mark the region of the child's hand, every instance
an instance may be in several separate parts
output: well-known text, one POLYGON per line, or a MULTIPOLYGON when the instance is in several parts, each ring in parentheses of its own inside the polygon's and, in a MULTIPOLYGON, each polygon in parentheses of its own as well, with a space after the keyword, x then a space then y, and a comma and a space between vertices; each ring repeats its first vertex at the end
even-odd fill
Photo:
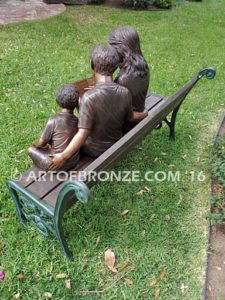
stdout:
POLYGON ((39 146, 39 139, 35 140, 32 144, 32 146, 38 148, 39 146))
POLYGON ((51 155, 49 156, 53 158, 51 163, 48 168, 48 170, 56 170, 63 166, 66 161, 66 159, 64 158, 62 153, 58 153, 58 154, 51 155))
POLYGON ((48 145, 42 138, 39 139, 35 140, 32 145, 33 147, 41 149, 46 151, 50 149, 49 143, 48 145))

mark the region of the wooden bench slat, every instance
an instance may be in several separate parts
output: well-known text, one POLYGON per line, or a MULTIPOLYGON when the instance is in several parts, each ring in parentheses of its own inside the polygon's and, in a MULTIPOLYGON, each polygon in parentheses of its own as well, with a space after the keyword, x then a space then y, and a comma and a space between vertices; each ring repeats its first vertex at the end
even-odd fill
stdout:
MULTIPOLYGON (((53 207, 54 209, 56 204, 57 198, 59 193, 62 188, 62 184, 65 182, 63 182, 59 185, 53 190, 44 197, 43 200, 53 207)), ((76 180, 75 176, 74 178, 73 176, 73 180, 76 180)))
POLYGON ((89 88, 90 87, 94 86, 95 85, 95 81, 94 77, 90 77, 88 78, 87 78, 77 81, 73 83, 73 84, 78 88, 80 95, 81 98, 82 96, 89 88))
POLYGON ((148 94, 145 100, 145 109, 149 111, 150 110, 154 107, 160 102, 164 99, 164 97, 156 94, 154 93, 150 93, 152 94, 148 94))
MULTIPOLYGON (((63 177, 62 176, 58 176, 50 172, 47 172, 44 176, 43 175, 41 179, 42 180, 33 182, 27 189, 37 196, 42 199, 44 197, 57 187, 57 186, 62 184, 67 178, 63 179, 63 177)), ((91 163, 94 159, 86 156, 83 156, 80 160, 80 161, 77 167, 72 170, 72 171, 76 171, 83 170, 87 165, 91 163)))
POLYGON ((44 171, 35 166, 32 166, 32 167, 23 173, 22 172, 21 176, 14 180, 24 187, 27 187, 34 182, 35 178, 37 178, 39 173, 44 171))

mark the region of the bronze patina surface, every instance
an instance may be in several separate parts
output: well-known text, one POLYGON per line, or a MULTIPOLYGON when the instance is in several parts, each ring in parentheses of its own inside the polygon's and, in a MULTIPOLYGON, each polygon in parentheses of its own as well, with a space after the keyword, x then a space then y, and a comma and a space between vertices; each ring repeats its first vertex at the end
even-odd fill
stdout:
MULTIPOLYGON (((78 118, 73 115, 73 111, 78 105, 79 97, 79 93, 75 86, 71 84, 72 85, 66 85, 60 88, 59 89, 56 96, 56 100, 58 104, 61 108, 61 112, 54 116, 49 119, 39 139, 28 149, 28 153, 30 157, 33 161, 36 166, 44 170, 48 170, 49 166, 50 165, 55 154, 63 152, 77 132, 78 118)), ((72 157, 65 162, 61 169, 65 170, 69 170, 75 166, 77 162, 79 157, 79 153, 75 153, 72 157)))
POLYGON ((128 88, 132 95, 132 100, 133 110, 140 112, 144 110, 145 106, 145 99, 148 91, 150 74, 148 65, 142 53, 140 44, 140 40, 137 32, 131 27, 127 26, 123 26, 115 29, 109 36, 109 44, 113 46, 116 50, 120 58, 120 72, 114 81, 119 84, 128 88))
POLYGON ((113 82, 98 83, 93 89, 85 93, 82 99, 80 107, 79 128, 85 128, 90 130, 90 134, 82 148, 86 154, 95 157, 99 156, 121 138, 124 121, 129 121, 132 115, 132 104, 130 92, 125 88, 113 82))

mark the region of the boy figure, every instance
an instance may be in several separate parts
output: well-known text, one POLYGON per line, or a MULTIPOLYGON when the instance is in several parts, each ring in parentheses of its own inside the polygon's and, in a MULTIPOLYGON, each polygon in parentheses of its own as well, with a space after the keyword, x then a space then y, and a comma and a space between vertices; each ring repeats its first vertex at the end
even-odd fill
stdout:
POLYGON ((148 112, 134 112, 132 108, 132 97, 128 89, 114 82, 112 76, 119 64, 119 58, 115 49, 109 45, 99 45, 92 50, 91 55, 91 65, 94 72, 96 86, 85 93, 80 101, 78 131, 67 148, 60 154, 55 155, 49 169, 57 169, 63 165, 67 160, 83 146, 82 150, 88 155, 94 157, 98 157, 122 137, 122 129, 125 121, 140 121, 147 116, 148 112))
MULTIPOLYGON (((61 109, 59 113, 53 117, 49 118, 49 119, 42 133, 40 138, 34 142, 33 146, 28 149, 28 153, 30 157, 33 161, 35 165, 44 170, 47 171, 52 160, 53 155, 63 152, 69 144, 72 139, 77 132, 78 118, 74 116, 73 112, 75 108, 78 108, 79 97, 79 93, 77 89, 74 85, 64 85, 58 89, 56 96, 56 100, 61 109)), ((75 150, 75 154, 63 164, 60 169, 63 170, 67 170, 72 169, 76 165, 79 158, 79 152, 75 150)))

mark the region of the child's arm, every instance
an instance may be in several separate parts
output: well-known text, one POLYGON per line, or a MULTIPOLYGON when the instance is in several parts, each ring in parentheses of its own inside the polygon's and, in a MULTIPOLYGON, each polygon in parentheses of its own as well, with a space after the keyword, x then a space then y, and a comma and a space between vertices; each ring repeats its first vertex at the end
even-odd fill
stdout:
POLYGON ((87 129, 80 128, 77 133, 73 138, 70 143, 67 147, 62 153, 58 153, 53 156, 53 158, 52 162, 49 167, 49 170, 56 170, 60 168, 67 160, 71 158, 74 153, 78 152, 83 145, 89 135, 89 132, 91 132, 87 129))
POLYGON ((40 139, 35 140, 32 144, 34 147, 39 148, 43 148, 47 145, 46 141, 42 138, 38 138, 40 139))
POLYGON ((49 144, 51 144, 52 135, 54 130, 54 120, 50 118, 47 123, 41 135, 41 137, 33 142, 33 146, 37 148, 44 148, 49 144))

